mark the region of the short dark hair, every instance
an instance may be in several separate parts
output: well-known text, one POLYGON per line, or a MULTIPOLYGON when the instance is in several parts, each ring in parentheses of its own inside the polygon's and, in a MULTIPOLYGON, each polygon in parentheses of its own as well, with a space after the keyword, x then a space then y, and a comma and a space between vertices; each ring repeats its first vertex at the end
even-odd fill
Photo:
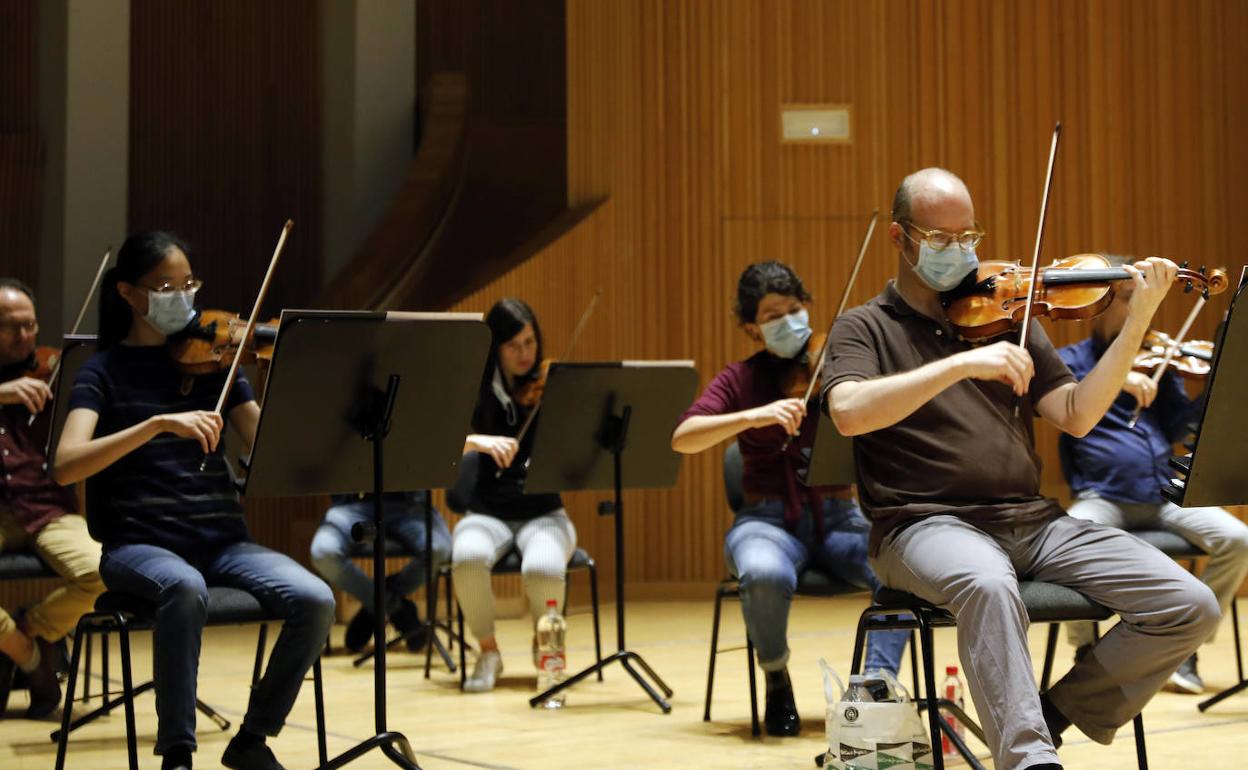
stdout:
POLYGON ((734 312, 741 323, 753 323, 756 318, 759 304, 766 294, 772 293, 796 298, 803 302, 808 302, 811 298, 800 278, 792 268, 778 261, 769 261, 748 265, 739 278, 734 312))
POLYGON ((121 342, 129 334, 132 321, 131 309, 121 296, 117 288, 118 281, 134 284, 163 261, 175 248, 189 254, 186 244, 172 233, 160 230, 135 232, 127 238, 118 253, 116 264, 105 273, 100 287, 99 310, 98 345, 99 349, 106 349, 121 342))
POLYGON ((30 286, 17 278, 7 277, 0 277, 0 290, 8 289, 17 291, 28 297, 32 303, 35 301, 34 293, 30 286))

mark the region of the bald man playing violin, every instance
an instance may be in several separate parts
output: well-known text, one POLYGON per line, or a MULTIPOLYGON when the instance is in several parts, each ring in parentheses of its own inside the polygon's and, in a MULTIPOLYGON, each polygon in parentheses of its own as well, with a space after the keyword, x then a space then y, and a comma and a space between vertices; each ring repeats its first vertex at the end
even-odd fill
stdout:
POLYGON ((1038 323, 1032 319, 1026 350, 1008 339, 974 347, 956 336, 941 302, 941 293, 955 287, 979 265, 973 251, 983 235, 976 223, 972 199, 963 181, 948 171, 927 168, 905 178, 895 196, 889 235, 898 252, 897 275, 877 297, 845 314, 834 324, 824 376, 825 407, 841 432, 855 437, 860 503, 871 521, 870 562, 882 583, 951 610, 957 619, 959 653, 997 770, 1062 768, 1057 755, 1062 731, 1072 723, 1095 741, 1109 744, 1117 728, 1131 720, 1215 627, 1220 611, 1210 590, 1152 547, 1122 531, 1067 516, 1058 503, 1040 495, 1040 461, 1034 450, 1033 415, 1037 413, 1065 433, 1084 436, 1097 424, 1118 395, 1152 316, 1175 278, 1177 267, 1165 259, 1150 259, 1126 267, 1134 287, 1122 331, 1083 380, 1077 383, 1038 323), (1027 643, 1028 616, 1019 593, 1020 577, 1070 586, 1118 614, 1122 620, 1045 695, 1038 694, 1027 643))

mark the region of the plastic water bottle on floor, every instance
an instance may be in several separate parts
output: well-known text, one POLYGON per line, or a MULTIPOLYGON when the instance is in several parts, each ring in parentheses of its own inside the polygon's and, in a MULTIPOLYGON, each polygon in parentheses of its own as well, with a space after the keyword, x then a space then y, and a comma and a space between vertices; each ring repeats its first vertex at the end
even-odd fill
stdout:
MULTIPOLYGON (((955 704, 960 708, 964 708, 963 687, 957 666, 946 666, 946 676, 940 688, 942 698, 955 704)), ((961 756, 950 739, 942 732, 941 736, 942 752, 947 763, 962 760, 961 756)), ((951 714, 943 714, 944 720, 960 738, 965 739, 965 728, 956 717, 951 714)))
MULTIPOLYGON (((538 648, 538 691, 543 692, 565 680, 566 671, 566 637, 567 625, 559 610, 557 600, 547 600, 547 611, 539 620, 537 626, 538 648)), ((549 709, 562 708, 565 704, 565 690, 543 701, 542 707, 549 709)))

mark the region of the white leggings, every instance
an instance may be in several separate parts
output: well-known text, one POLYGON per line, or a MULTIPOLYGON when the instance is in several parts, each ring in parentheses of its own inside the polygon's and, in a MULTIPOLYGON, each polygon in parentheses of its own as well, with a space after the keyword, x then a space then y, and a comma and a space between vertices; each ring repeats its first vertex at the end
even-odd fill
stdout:
POLYGON ((494 637, 495 602, 490 577, 493 566, 514 546, 521 555, 521 571, 531 613, 535 620, 545 611, 547 601, 553 599, 563 605, 567 565, 576 547, 576 531, 565 510, 559 509, 534 519, 510 521, 470 511, 456 526, 452 535, 452 565, 456 595, 469 628, 477 639, 494 637))

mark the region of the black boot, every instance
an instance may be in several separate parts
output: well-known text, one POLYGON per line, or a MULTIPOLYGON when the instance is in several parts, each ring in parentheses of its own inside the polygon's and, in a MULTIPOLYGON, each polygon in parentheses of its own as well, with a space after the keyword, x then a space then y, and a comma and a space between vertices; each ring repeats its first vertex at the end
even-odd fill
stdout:
POLYGON ((424 650, 429 640, 429 628, 422 622, 418 608, 411 600, 404 598, 397 609, 389 615, 389 621, 400 634, 406 638, 406 646, 409 651, 416 652, 424 650))
POLYGON ((373 615, 362 607, 349 623, 344 635, 344 646, 350 653, 358 653, 373 639, 375 619, 373 615))
POLYGON ((233 770, 284 770, 283 766, 278 762, 270 748, 266 745, 264 737, 240 730, 227 746, 221 761, 222 765, 233 770))
POLYGON ((15 674, 17 668, 15 663, 6 655, 0 652, 0 719, 4 716, 12 687, 15 674))
POLYGON ((184 745, 172 746, 162 754, 162 770, 192 770, 192 753, 189 747, 184 745))
POLYGON ((801 721, 797 711, 790 679, 786 668, 778 671, 766 672, 766 701, 764 721, 767 734, 778 737, 797 736, 801 729, 801 721))
POLYGON ((26 677, 29 688, 30 700, 26 715, 26 719, 43 719, 52 714, 61 703, 62 691, 54 668, 56 655, 54 646, 40 638, 35 638, 35 644, 39 647, 40 659, 38 667, 32 672, 27 673, 26 677))

